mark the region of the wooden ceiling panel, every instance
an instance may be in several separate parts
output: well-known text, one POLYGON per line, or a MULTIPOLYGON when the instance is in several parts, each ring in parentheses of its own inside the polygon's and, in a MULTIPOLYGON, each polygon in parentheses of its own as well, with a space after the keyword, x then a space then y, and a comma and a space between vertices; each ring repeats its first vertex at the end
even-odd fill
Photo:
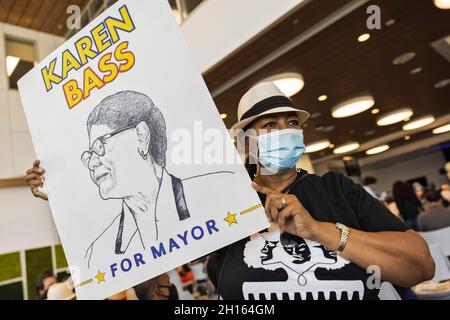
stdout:
POLYGON ((82 10, 90 0, 0 0, 0 22, 4 22, 24 27, 61 36, 65 36, 67 32, 66 22, 67 16, 66 10, 68 6, 74 4, 79 5, 82 10))
MULTIPOLYGON (((381 0, 369 2, 381 7, 383 24, 390 19, 395 19, 396 23, 389 27, 383 25, 381 30, 368 31, 366 26, 367 16, 366 9, 368 4, 359 8, 327 28, 239 82, 229 89, 214 98, 220 112, 229 114, 225 122, 229 128, 236 120, 236 110, 240 97, 253 85, 263 79, 278 73, 289 72, 300 72, 305 79, 305 88, 292 98, 296 105, 305 109, 311 113, 321 113, 318 117, 309 120, 305 129, 305 141, 309 143, 321 139, 327 138, 337 145, 353 140, 363 143, 402 129, 402 123, 385 127, 376 127, 376 118, 380 115, 404 106, 411 106, 415 113, 414 117, 429 114, 439 117, 449 114, 450 89, 434 89, 434 84, 443 79, 450 78, 450 64, 429 45, 434 41, 450 35, 450 11, 437 9, 432 1, 381 0), (331 117, 331 108, 339 103, 362 93, 369 93, 375 97, 376 105, 381 111, 379 115, 373 115, 369 112, 343 119, 335 119, 331 117), (409 63, 396 67, 391 63, 396 56, 410 51, 416 53, 416 57, 409 63), (369 31, 373 37, 366 42, 360 43, 356 40, 359 35, 369 31), (333 131, 325 133, 315 128, 335 126, 333 131), (409 71, 420 66, 423 71, 412 76, 409 71), (329 95, 326 102, 318 102, 317 98, 323 94, 329 95), (374 135, 366 135, 370 131, 375 131, 374 135)), ((298 14, 299 20, 309 7, 309 22, 318 21, 324 18, 326 7, 311 7, 315 1, 308 4, 279 23, 265 35, 253 40, 251 44, 242 48, 206 74, 205 79, 210 90, 214 91, 219 86, 267 55, 267 52, 259 53, 264 46, 272 47, 273 39, 282 38, 289 28, 293 29, 293 17, 298 14)), ((306 30, 305 26, 300 29, 295 29, 295 34, 290 33, 288 38, 284 38, 285 43, 306 30)), ((331 149, 321 153, 313 154, 312 158, 319 158, 331 153, 331 149)))

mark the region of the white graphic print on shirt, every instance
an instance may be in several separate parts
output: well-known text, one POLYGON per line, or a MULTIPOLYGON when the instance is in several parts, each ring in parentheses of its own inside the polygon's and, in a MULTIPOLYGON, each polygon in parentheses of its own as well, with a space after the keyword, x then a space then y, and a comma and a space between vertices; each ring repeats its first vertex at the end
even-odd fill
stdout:
POLYGON ((244 261, 248 267, 261 268, 268 270, 284 269, 288 275, 288 280, 283 282, 268 281, 264 282, 244 282, 242 288, 245 299, 324 299, 328 299, 332 296, 339 300, 345 292, 348 299, 362 299, 364 295, 364 285, 362 280, 320 280, 316 278, 315 273, 316 268, 324 268, 328 270, 340 269, 350 263, 319 243, 303 239, 286 233, 280 234, 278 226, 272 225, 268 232, 263 232, 252 236, 245 246, 244 253, 244 261))

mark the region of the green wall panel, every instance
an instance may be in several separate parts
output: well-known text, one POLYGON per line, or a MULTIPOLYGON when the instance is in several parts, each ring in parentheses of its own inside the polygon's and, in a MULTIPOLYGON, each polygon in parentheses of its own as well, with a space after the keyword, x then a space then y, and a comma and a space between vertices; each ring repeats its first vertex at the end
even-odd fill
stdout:
POLYGON ((12 279, 21 277, 20 252, 16 252, 14 253, 4 254, 0 255, 0 282, 12 279))
POLYGON ((55 246, 56 264, 56 268, 58 269, 67 268, 68 266, 68 264, 63 250, 62 245, 57 245, 55 246))
POLYGON ((47 271, 52 271, 52 260, 51 247, 29 250, 25 252, 26 260, 27 280, 27 284, 28 298, 31 300, 38 298, 35 290, 35 286, 37 282, 43 273, 47 271))
POLYGON ((23 295, 23 291, 22 282, 18 282, 10 284, 1 286, 0 287, 0 300, 22 300, 24 299, 23 295))

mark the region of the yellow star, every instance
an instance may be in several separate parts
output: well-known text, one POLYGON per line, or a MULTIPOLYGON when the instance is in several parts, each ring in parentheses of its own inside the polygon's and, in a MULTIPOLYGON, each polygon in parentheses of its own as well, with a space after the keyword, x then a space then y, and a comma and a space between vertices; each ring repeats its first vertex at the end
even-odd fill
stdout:
POLYGON ((236 219, 236 215, 238 214, 233 214, 229 212, 228 213, 227 217, 224 220, 228 222, 228 223, 230 227, 233 223, 237 224, 238 223, 236 219))
POLYGON ((98 280, 98 284, 100 284, 102 282, 106 282, 105 277, 106 272, 105 274, 105 272, 101 273, 103 272, 98 271, 98 274, 94 277, 98 280))

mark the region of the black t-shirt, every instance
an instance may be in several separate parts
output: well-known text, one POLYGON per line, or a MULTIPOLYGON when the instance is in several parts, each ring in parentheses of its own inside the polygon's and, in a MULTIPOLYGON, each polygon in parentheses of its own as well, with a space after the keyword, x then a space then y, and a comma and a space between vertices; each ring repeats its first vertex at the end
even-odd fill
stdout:
MULTIPOLYGON (((373 288, 374 280, 367 281, 371 275, 361 268, 337 255, 332 251, 320 244, 285 233, 280 234, 277 224, 273 224, 270 228, 233 244, 218 251, 216 272, 210 275, 223 299, 294 300, 327 299, 377 299, 386 295, 391 284, 383 283, 380 289, 373 288)), ((341 174, 330 172, 321 177, 309 174, 305 171, 300 171, 296 181, 287 189, 289 194, 296 195, 304 206, 316 220, 333 223, 339 222, 351 228, 369 232, 390 231, 407 231, 407 227, 377 200, 350 179, 341 174)), ((261 202, 265 202, 265 196, 260 194, 261 202)))

